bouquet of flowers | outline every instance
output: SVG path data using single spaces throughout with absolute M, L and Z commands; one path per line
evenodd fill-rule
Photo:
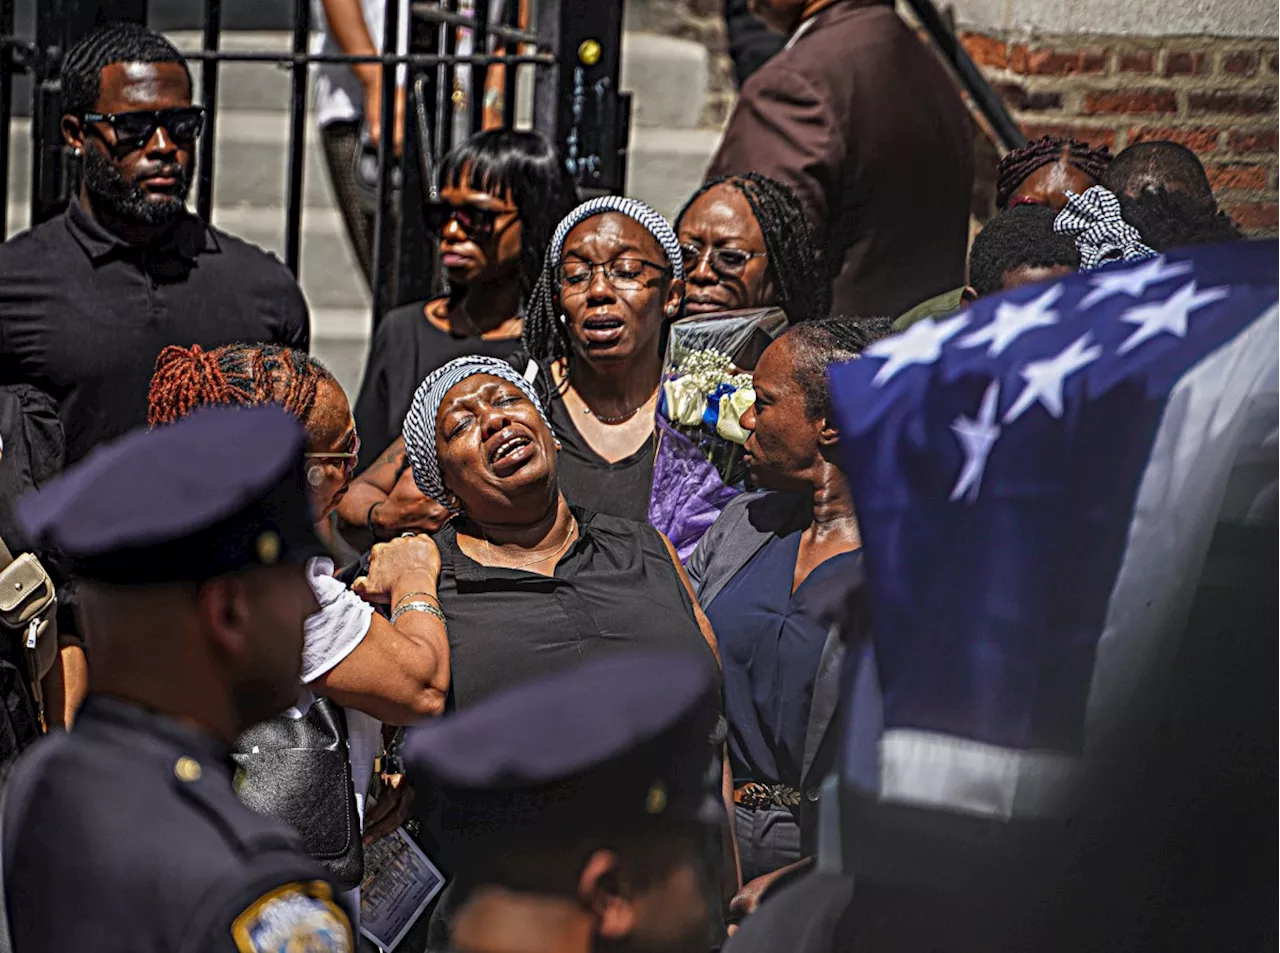
M 682 560 L 687 559 L 703 534 L 733 497 L 744 490 L 743 445 L 747 437 L 739 419 L 755 401 L 751 373 L 762 352 L 788 325 L 783 311 L 772 308 L 714 314 L 683 319 L 672 323 L 655 428 L 658 435 L 648 521 L 671 540 Z

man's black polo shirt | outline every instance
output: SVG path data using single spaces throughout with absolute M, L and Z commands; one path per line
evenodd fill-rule
M 69 465 L 97 445 L 145 423 L 149 383 L 158 353 L 167 345 L 214 347 L 232 343 L 276 343 L 306 350 L 309 346 L 309 321 L 305 301 L 292 275 L 273 255 L 207 225 L 191 214 L 182 218 L 162 246 L 129 245 L 95 222 L 75 200 L 64 213 L 0 245 L 0 383 L 28 382 L 47 391 L 60 402 Z

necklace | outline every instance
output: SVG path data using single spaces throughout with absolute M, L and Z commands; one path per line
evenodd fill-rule
M 563 541 L 551 552 L 533 559 L 513 565 L 499 567 L 499 568 L 518 569 L 546 561 L 558 555 L 565 549 L 573 535 L 577 525 L 575 520 L 571 520 Z M 486 556 L 492 565 L 495 561 L 494 551 L 486 535 L 480 530 L 485 546 Z
M 591 415 L 602 423 L 611 424 L 622 423 L 632 418 L 655 397 L 661 385 L 660 383 L 649 396 L 633 409 L 621 415 L 612 417 L 599 414 L 590 407 L 579 392 L 578 396 L 584 405 L 582 413 Z

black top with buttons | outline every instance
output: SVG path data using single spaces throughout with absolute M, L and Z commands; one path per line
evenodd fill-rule
M 290 948 L 286 940 L 326 953 L 351 953 L 350 923 L 335 902 L 339 888 L 299 849 L 296 836 L 277 820 L 256 814 L 236 799 L 226 746 L 176 721 L 114 698 L 89 696 L 71 733 L 49 735 L 17 763 L 5 793 L 3 827 L 4 897 L 14 949 L 26 953 L 89 951 L 97 953 L 206 953 Z
M 59 400 L 67 444 L 67 464 L 77 461 L 96 445 L 145 424 L 149 384 L 158 353 L 167 345 L 215 347 L 233 343 L 274 343 L 305 350 L 310 346 L 307 304 L 291 274 L 276 257 L 185 214 L 163 243 L 151 246 L 131 246 L 97 223 L 75 200 L 64 213 L 0 245 L 0 383 L 30 382 Z

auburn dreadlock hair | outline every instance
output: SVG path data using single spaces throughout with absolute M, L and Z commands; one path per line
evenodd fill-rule
M 675 223 L 676 231 L 691 205 L 712 188 L 723 185 L 734 188 L 745 197 L 761 230 L 767 254 L 768 267 L 779 294 L 779 305 L 786 313 L 791 324 L 828 318 L 831 304 L 830 276 L 825 269 L 823 256 L 800 202 L 792 189 L 783 183 L 755 172 L 713 177 L 694 193 L 678 214 Z
M 196 345 L 188 349 L 171 345 L 159 353 L 149 390 L 148 425 L 153 427 L 174 422 L 201 407 L 211 405 L 250 405 L 276 403 L 302 421 L 307 420 L 314 407 L 320 382 L 335 378 L 320 362 L 301 351 L 277 345 L 232 344 L 208 351 Z
M 1060 161 L 1075 167 L 1099 182 L 1113 159 L 1106 145 L 1094 149 L 1083 141 L 1054 136 L 1044 136 L 1006 154 L 999 163 L 997 178 L 997 207 L 1003 210 L 1020 184 L 1039 168 Z

